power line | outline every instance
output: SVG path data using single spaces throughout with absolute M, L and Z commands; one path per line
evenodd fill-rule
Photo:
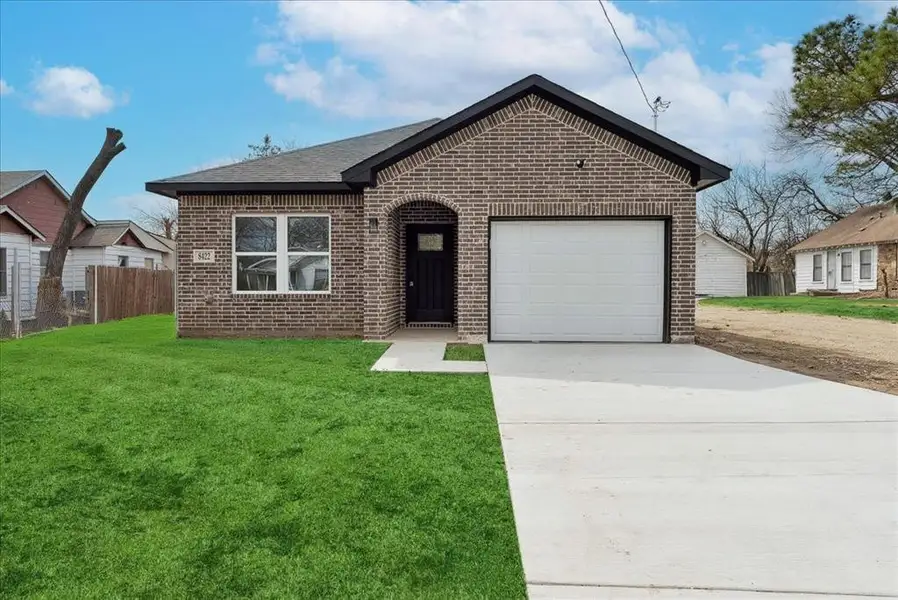
M 657 97 L 654 103 L 650 102 L 633 64 L 624 46 L 608 13 L 603 0 L 598 0 L 605 17 L 611 28 L 613 33 L 632 72 L 647 105 L 652 112 L 655 131 L 657 128 L 657 118 L 659 113 L 667 109 L 671 102 L 662 101 L 661 96 Z

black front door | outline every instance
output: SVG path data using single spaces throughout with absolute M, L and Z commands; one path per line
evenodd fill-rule
M 408 225 L 406 231 L 407 260 L 406 265 L 406 297 L 407 301 L 406 316 L 407 322 L 453 322 L 454 282 L 454 225 Z

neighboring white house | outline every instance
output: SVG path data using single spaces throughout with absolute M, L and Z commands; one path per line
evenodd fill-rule
M 707 231 L 698 231 L 696 235 L 696 279 L 695 283 L 696 295 L 703 296 L 747 296 L 747 272 L 753 260 L 750 255 L 731 245 Z
M 795 259 L 796 291 L 824 290 L 846 293 L 891 289 L 895 291 L 898 278 L 898 204 L 894 202 L 864 207 L 790 249 Z
M 18 295 L 23 298 L 22 305 L 27 308 L 27 314 L 21 315 L 30 317 L 32 301 L 31 283 L 29 275 L 33 252 L 32 240 L 44 242 L 46 237 L 7 205 L 0 205 L 0 309 L 4 314 L 6 318 L 11 318 L 12 310 L 11 300 L 14 295 L 13 282 L 14 265 L 18 265 L 20 274 Z
M 38 283 L 45 270 L 51 247 L 65 214 L 70 198 L 67 192 L 47 171 L 1 171 L 0 176 L 0 298 L 0 310 L 10 317 L 14 298 L 24 320 L 33 317 L 37 296 Z M 92 265 L 124 266 L 140 268 L 164 269 L 173 264 L 173 242 L 164 242 L 130 221 L 97 221 L 84 212 L 67 254 L 62 275 L 63 291 L 71 301 L 79 302 L 86 292 L 86 267 Z M 13 290 L 13 264 L 18 266 L 20 285 L 19 290 Z

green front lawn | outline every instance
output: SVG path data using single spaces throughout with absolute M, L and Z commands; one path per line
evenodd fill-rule
M 384 345 L 349 341 L 219 341 L 174 339 L 171 317 L 144 317 L 105 325 L 77 327 L 0 344 L 0 589 L 6 597 L 87 598 L 221 598 L 243 596 L 280 598 L 523 598 L 525 590 L 496 422 L 486 376 L 391 373 L 370 373 L 369 368 L 384 350 Z
M 485 356 L 482 344 L 448 343 L 444 353 L 444 360 L 451 361 L 485 361 Z
M 799 296 L 775 296 L 767 297 L 708 298 L 701 301 L 702 304 L 750 309 L 811 313 L 817 314 L 882 320 L 898 323 L 898 300 L 894 299 L 868 298 L 869 299 L 843 298 L 836 296 L 825 297 Z

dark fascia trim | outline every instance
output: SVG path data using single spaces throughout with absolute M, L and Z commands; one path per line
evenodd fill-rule
M 359 191 L 359 187 L 345 182 L 229 182 L 225 183 L 195 182 L 176 182 L 154 181 L 145 183 L 146 191 L 177 199 L 178 195 L 191 194 L 261 194 L 284 193 L 353 193 Z
M 463 128 L 491 113 L 532 93 L 540 96 L 579 116 L 599 125 L 603 128 L 690 170 L 693 185 L 699 189 L 705 189 L 730 177 L 731 169 L 613 112 L 538 75 L 531 75 L 371 157 L 342 172 L 343 181 L 348 183 L 375 186 L 378 171 Z

